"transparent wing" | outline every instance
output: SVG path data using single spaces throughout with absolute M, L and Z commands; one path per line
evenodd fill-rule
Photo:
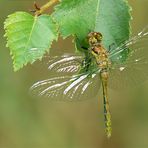
M 45 80 L 42 80 L 34 84 L 30 89 L 31 93 L 35 95 L 36 96 L 43 98 L 48 98 L 52 101 L 76 101 L 88 99 L 92 99 L 97 93 L 99 91 L 100 83 L 99 76 L 96 72 L 94 73 L 89 73 L 71 76 L 68 76 L 56 77 Z
M 32 86 L 30 90 L 33 95 L 44 98 L 48 98 L 51 100 L 71 101 L 78 100 L 90 99 L 94 96 L 96 95 L 99 90 L 100 84 L 100 82 L 97 77 L 97 73 L 99 73 L 99 70 L 94 59 L 88 55 L 87 56 L 70 54 L 65 54 L 65 55 L 52 57 L 46 56 L 43 58 L 40 66 L 38 64 L 36 65 L 45 69 L 48 69 L 50 77 L 51 77 L 52 72 L 54 72 L 54 77 L 48 79 L 42 80 L 36 83 Z M 77 73 L 77 75 L 71 76 L 72 75 L 65 76 L 64 72 L 65 73 L 69 73 L 73 75 L 73 73 Z M 37 52 L 37 50 L 33 50 L 30 52 Z
M 66 54 L 61 56 L 56 56 L 52 58 L 49 58 L 49 61 L 47 62 L 48 70 L 62 73 L 74 73 L 79 71 L 81 67 L 82 62 L 84 59 L 85 58 L 81 55 L 74 55 L 70 54 Z
M 74 73 L 79 71 L 83 62 L 84 58 L 84 56 L 83 55 L 73 54 L 67 54 L 56 56 L 45 56 L 41 57 L 42 53 L 40 52 L 42 52 L 41 47 L 35 47 L 37 48 L 32 48 L 29 50 L 28 59 L 30 56 L 30 58 L 34 57 L 34 59 L 39 59 L 43 61 L 38 61 L 36 62 L 37 67 L 42 69 L 44 69 L 42 68 L 47 69 L 52 72 L 61 73 Z
M 93 71 L 93 70 L 98 68 L 98 66 L 97 66 L 95 58 L 90 54 L 88 53 L 87 55 L 79 54 L 80 55 L 76 54 L 65 54 L 61 56 L 57 56 L 49 58 L 47 55 L 46 59 L 47 57 L 47 63 L 46 61 L 47 68 L 49 71 L 53 71 L 59 73 L 75 73 L 77 72 L 82 73 L 86 72 Z
M 74 54 L 66 53 L 68 54 L 60 55 L 52 56 L 52 55 L 50 56 L 46 55 L 48 56 L 43 56 L 41 59 L 41 61 L 36 61 L 36 64 L 33 64 L 38 68 L 46 70 L 44 69 L 46 69 L 50 71 L 51 72 L 63 74 L 63 73 L 67 73 L 71 74 L 72 72 L 72 74 L 77 72 L 81 70 L 81 68 L 85 66 L 85 67 L 90 64 L 90 62 L 86 63 L 85 64 L 86 60 L 86 57 L 83 55 Z M 39 54 L 40 56 L 40 49 L 38 48 L 33 48 L 36 50 L 30 50 L 30 56 L 34 56 L 34 54 L 37 58 Z
M 148 26 L 146 27 L 139 33 L 135 36 L 130 38 L 129 40 L 125 41 L 122 43 L 121 44 L 121 45 L 116 48 L 112 48 L 112 49 L 109 54 L 109 58 L 110 58 L 113 64 L 119 64 L 125 61 L 128 55 L 129 55 L 134 52 L 136 52 L 134 51 L 139 49 L 137 48 L 142 48 L 148 45 L 146 43 L 148 39 Z
M 123 44 L 114 50 L 110 53 L 109 57 L 111 60 L 113 65 L 112 66 L 110 72 L 110 87 L 119 88 L 119 89 L 133 86 L 137 86 L 141 83 L 147 80 L 148 80 L 148 27 L 147 27 L 136 36 L 132 38 L 131 38 Z M 126 61 L 125 59 L 126 57 Z

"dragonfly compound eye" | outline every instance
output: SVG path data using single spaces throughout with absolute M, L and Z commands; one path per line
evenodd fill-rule
M 88 41 L 90 45 L 94 45 L 100 43 L 102 40 L 102 34 L 99 32 L 90 32 L 87 37 L 88 39 Z
M 103 36 L 102 35 L 100 32 L 94 32 L 94 34 L 95 38 L 100 39 L 102 39 Z
M 100 32 L 96 32 L 95 36 L 97 39 L 97 40 L 101 42 L 103 37 L 101 33 Z

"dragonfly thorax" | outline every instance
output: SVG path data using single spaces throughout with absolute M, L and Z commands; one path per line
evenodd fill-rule
M 108 53 L 106 49 L 103 47 L 101 43 L 102 41 L 103 36 L 102 35 L 100 32 L 90 32 L 87 37 L 88 37 L 88 42 L 90 46 L 90 48 L 89 49 L 92 54 L 95 58 L 98 66 L 99 66 L 100 69 L 107 69 L 110 65 L 111 64 L 108 57 Z
M 106 68 L 110 67 L 111 64 L 109 58 L 108 57 L 108 53 L 106 49 L 100 44 L 98 44 L 98 45 L 90 47 L 90 51 L 96 60 L 96 62 L 100 69 L 108 69 Z

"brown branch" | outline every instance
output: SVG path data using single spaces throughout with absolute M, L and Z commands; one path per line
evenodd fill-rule
M 50 1 L 41 7 L 39 8 L 37 4 L 35 3 L 34 5 L 36 9 L 35 15 L 38 16 L 40 15 L 48 9 L 53 5 L 58 2 L 60 1 L 58 0 L 50 0 Z

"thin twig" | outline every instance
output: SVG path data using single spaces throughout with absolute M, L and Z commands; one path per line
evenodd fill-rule
M 36 16 L 38 16 L 42 14 L 44 12 L 50 7 L 56 3 L 57 2 L 59 2 L 59 0 L 50 0 L 50 1 L 41 7 L 39 8 L 36 3 L 35 6 L 38 8 L 36 12 L 35 13 Z

